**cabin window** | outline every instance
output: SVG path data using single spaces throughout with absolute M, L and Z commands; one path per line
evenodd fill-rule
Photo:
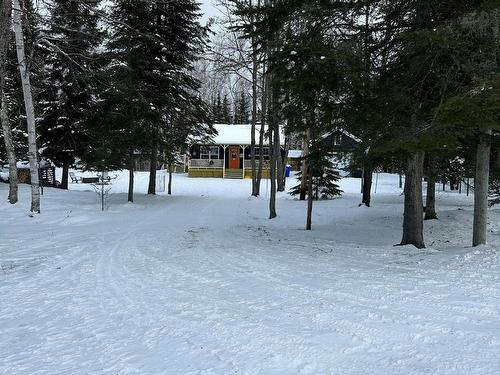
M 338 134 L 334 136 L 334 145 L 337 146 L 341 145 L 342 141 L 342 135 Z
M 269 156 L 269 147 L 263 147 L 263 156 Z M 258 157 L 260 156 L 260 149 L 259 147 L 255 147 L 255 156 Z
M 217 146 L 202 146 L 200 150 L 200 155 L 201 159 L 219 159 L 219 147 Z

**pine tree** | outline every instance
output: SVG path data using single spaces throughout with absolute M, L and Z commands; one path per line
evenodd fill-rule
M 235 110 L 234 111 L 234 124 L 248 124 L 250 120 L 249 105 L 248 98 L 244 91 L 241 91 L 239 95 L 236 98 L 234 105 Z
M 87 126 L 88 115 L 93 109 L 95 105 L 95 79 L 92 73 L 98 69 L 98 49 L 103 39 L 103 34 L 98 27 L 98 13 L 99 1 L 89 0 L 55 0 L 52 6 L 49 28 L 44 34 L 45 60 L 43 85 L 39 94 L 42 99 L 39 125 L 43 154 L 63 169 L 62 182 L 62 188 L 67 189 L 69 167 L 75 162 L 75 158 L 81 155 L 90 142 L 90 136 Z
M 337 183 L 341 178 L 339 172 L 335 168 L 331 158 L 327 157 L 321 157 L 316 160 L 311 160 L 307 161 L 312 165 L 312 182 L 313 180 L 312 189 L 314 200 L 323 199 L 332 199 L 341 195 L 342 191 Z M 290 195 L 295 196 L 300 194 L 301 190 L 302 171 L 300 171 L 295 175 L 299 183 L 290 190 Z
M 208 121 L 209 110 L 205 106 L 198 94 L 199 82 L 191 73 L 193 69 L 193 63 L 203 48 L 207 30 L 198 23 L 198 4 L 192 0 L 167 1 L 163 0 L 146 1 L 140 0 L 117 0 L 114 5 L 111 17 L 113 26 L 108 45 L 110 62 L 104 71 L 110 87 L 102 94 L 102 107 L 108 128 L 106 132 L 113 136 L 101 141 L 105 144 L 113 144 L 113 148 L 120 157 L 113 157 L 109 153 L 110 146 L 96 148 L 96 156 L 102 152 L 114 162 L 121 160 L 130 173 L 129 200 L 133 200 L 133 177 L 134 155 L 139 152 L 150 157 L 151 165 L 148 193 L 154 194 L 156 168 L 160 161 L 160 149 L 164 154 L 168 150 L 180 150 L 188 135 L 206 129 L 198 124 Z M 184 138 L 171 135 L 171 125 L 178 116 L 184 116 L 192 121 L 182 122 Z M 99 159 L 89 155 L 89 159 Z
M 224 95 L 221 111 L 221 122 L 225 124 L 230 124 L 233 122 L 232 119 L 230 105 L 227 95 Z
M 222 105 L 220 92 L 218 92 L 217 95 L 216 101 L 213 103 L 212 108 L 212 122 L 217 124 L 222 123 Z

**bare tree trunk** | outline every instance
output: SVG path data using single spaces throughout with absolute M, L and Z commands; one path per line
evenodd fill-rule
M 262 102 L 261 121 L 261 125 L 259 135 L 259 148 L 261 151 L 259 157 L 259 161 L 257 174 L 256 187 L 256 191 L 257 195 L 260 195 L 260 190 L 263 168 L 264 160 L 263 149 L 265 130 L 265 126 L 267 118 L 267 102 L 268 82 L 267 77 L 263 74 L 263 81 L 262 86 L 263 84 Z
M 436 179 L 434 173 L 431 171 L 428 176 L 427 181 L 426 206 L 425 204 L 425 215 L 424 220 L 429 220 L 438 219 L 436 211 L 436 198 L 435 194 L 436 190 Z
M 169 176 L 168 181 L 168 195 L 171 195 L 172 193 L 172 168 L 169 164 L 168 168 L 168 172 Z
M 276 209 L 276 155 L 274 146 L 273 131 L 274 130 L 272 126 L 269 126 L 269 142 L 270 164 L 270 168 L 269 172 L 270 176 L 270 189 L 271 189 L 270 193 L 269 212 L 270 212 L 269 217 L 271 220 L 277 216 Z
M 13 24 L 16 42 L 16 48 L 19 68 L 21 77 L 24 100 L 27 119 L 28 137 L 28 155 L 30 167 L 31 191 L 32 202 L 31 203 L 31 214 L 40 213 L 40 189 L 36 139 L 35 117 L 30 78 L 30 72 L 28 68 L 25 54 L 24 39 L 22 21 L 22 17 L 24 10 L 20 5 L 19 0 L 13 0 Z
M 373 169 L 370 163 L 365 163 L 365 166 L 363 172 L 362 195 L 362 202 L 365 206 L 370 207 L 371 201 L 371 192 L 373 180 Z
M 276 139 L 280 139 L 276 134 L 278 126 L 277 124 L 276 101 L 276 97 L 274 92 L 271 88 L 267 92 L 268 104 L 269 108 L 272 112 L 268 115 L 269 121 L 269 142 L 270 164 L 270 204 L 269 202 L 270 219 L 274 219 L 277 215 L 276 210 L 276 198 L 277 186 L 276 181 L 277 175 L 276 177 L 277 160 L 278 156 L 277 154 Z
M 63 165 L 62 175 L 61 184 L 61 188 L 66 190 L 68 189 L 69 177 L 69 162 L 64 162 Z
M 399 187 L 400 189 L 403 188 L 403 176 L 400 172 L 399 177 Z
M 17 162 L 8 112 L 7 98 L 5 94 L 6 74 L 7 57 L 9 44 L 11 35 L 11 12 L 12 14 L 11 0 L 3 0 L 0 11 L 0 22 L 1 26 L 0 33 L 0 99 L 1 103 L 0 112 L 0 120 L 2 127 L 6 152 L 9 165 L 9 193 L 8 200 L 12 205 L 18 202 L 18 189 Z
M 275 138 L 274 145 L 276 158 L 277 168 L 277 191 L 282 192 L 285 190 L 284 181 L 284 165 L 282 156 L 281 151 L 281 144 L 279 124 L 276 122 L 274 132 L 274 140 Z
M 9 190 L 8 201 L 12 204 L 17 203 L 18 199 L 18 184 L 17 163 L 13 141 L 12 132 L 9 121 L 9 115 L 8 117 L 6 98 L 3 92 L 1 94 L 2 97 L 0 113 L 0 120 L 1 120 L 7 157 L 9 164 Z
M 156 179 L 158 160 L 158 144 L 156 140 L 155 139 L 152 143 L 150 162 L 149 184 L 148 185 L 148 195 L 150 194 L 155 195 L 156 193 Z
M 491 128 L 483 130 L 477 147 L 476 160 L 476 171 L 474 185 L 474 211 L 473 234 L 473 246 L 477 246 L 486 244 L 487 221 L 488 198 L 489 180 L 490 157 L 491 145 L 491 136 L 492 132 Z
M 308 168 L 308 164 L 306 158 L 305 158 L 309 153 L 310 133 L 310 129 L 307 129 L 304 135 L 303 142 L 303 153 L 302 157 L 303 157 L 301 164 L 301 179 L 299 199 L 301 200 L 305 200 L 307 193 Z
M 309 162 L 309 164 L 307 168 L 307 177 L 308 175 L 307 182 L 308 200 L 307 213 L 306 230 L 311 230 L 312 228 L 312 219 L 313 199 L 314 201 L 313 194 L 313 178 L 312 167 Z
M 252 196 L 259 196 L 260 191 L 259 190 L 260 180 L 258 186 L 257 170 L 255 154 L 256 138 L 255 136 L 257 120 L 257 87 L 258 71 L 257 48 L 254 38 L 252 38 L 252 112 L 251 135 L 251 159 L 252 181 Z M 262 154 L 262 148 L 260 148 L 260 154 Z
M 128 195 L 128 202 L 133 202 L 134 200 L 134 157 L 133 152 L 130 153 L 129 166 L 129 176 Z
M 409 155 L 407 168 L 404 191 L 404 208 L 403 235 L 401 245 L 413 245 L 418 248 L 425 248 L 423 236 L 423 206 L 422 187 L 423 169 L 424 153 L 419 151 Z

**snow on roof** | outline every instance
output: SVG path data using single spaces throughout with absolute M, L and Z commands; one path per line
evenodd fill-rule
M 214 124 L 213 126 L 218 134 L 213 137 L 211 143 L 223 145 L 251 145 L 251 124 Z M 255 133 L 256 143 L 258 144 L 259 140 L 259 136 L 261 125 L 257 124 Z M 283 126 L 280 126 L 280 139 L 283 144 L 285 139 Z M 264 136 L 264 145 L 269 145 L 269 140 Z M 268 130 L 268 125 L 264 126 L 266 133 Z
M 361 139 L 343 129 L 339 128 L 340 129 L 336 129 L 332 132 L 325 133 L 325 134 L 321 137 L 326 138 L 333 134 L 337 132 L 339 132 L 350 138 L 356 142 L 359 143 L 361 142 Z
M 343 129 L 340 129 L 341 132 L 345 135 L 349 137 L 358 143 L 362 142 L 361 141 L 361 139 L 350 133 Z
M 303 155 L 303 150 L 289 150 L 288 153 L 288 157 L 291 158 L 301 158 Z

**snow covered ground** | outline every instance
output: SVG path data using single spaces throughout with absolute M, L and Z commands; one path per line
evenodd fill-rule
M 280 194 L 277 205 L 279 218 L 267 220 L 267 199 L 249 199 L 249 180 L 189 179 L 182 175 L 174 176 L 174 196 L 145 197 L 147 175 L 138 173 L 136 204 L 126 204 L 126 174 L 118 174 L 107 212 L 100 212 L 96 194 L 83 185 L 71 184 L 71 191 L 45 189 L 40 217 L 28 218 L 29 196 L 28 186 L 21 186 L 21 203 L 13 207 L 5 202 L 8 185 L 0 184 L 0 374 L 441 374 L 500 374 L 500 209 L 490 210 L 489 246 L 476 249 L 467 247 L 471 241 L 472 197 L 447 192 L 438 194 L 439 221 L 426 222 L 426 250 L 395 246 L 401 235 L 402 198 L 395 176 L 381 174 L 371 208 L 359 207 L 359 180 L 343 179 L 342 186 L 346 193 L 341 199 L 315 203 L 312 233 L 304 231 L 305 203 Z

